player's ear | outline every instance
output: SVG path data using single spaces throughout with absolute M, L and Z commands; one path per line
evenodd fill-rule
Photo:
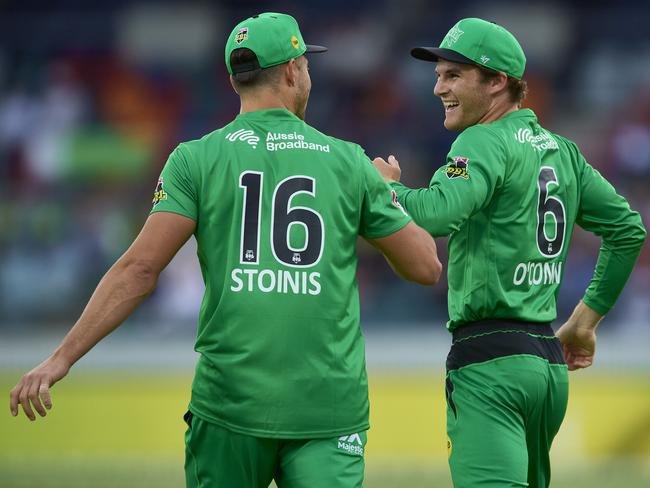
M 507 89 L 508 81 L 508 77 L 504 72 L 499 72 L 496 76 L 492 77 L 491 76 L 489 80 L 490 86 L 494 93 L 497 93 Z
M 297 64 L 296 59 L 291 59 L 284 65 L 284 69 L 283 74 L 286 81 L 289 86 L 293 87 L 297 82 L 299 69 Z
M 232 75 L 229 76 L 230 83 L 234 91 L 239 95 L 239 93 L 236 86 L 234 79 Z

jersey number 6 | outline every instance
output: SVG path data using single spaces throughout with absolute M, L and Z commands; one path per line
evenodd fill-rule
M 539 197 L 537 211 L 537 245 L 541 254 L 546 257 L 555 257 L 561 252 L 565 234 L 565 211 L 563 203 L 559 198 L 548 195 L 550 185 L 560 185 L 554 168 L 546 166 L 540 168 L 540 172 L 538 178 Z M 554 231 L 551 239 L 546 232 L 546 214 L 551 214 L 554 221 Z
M 322 255 L 324 239 L 324 226 L 322 216 L 311 208 L 291 205 L 291 201 L 296 194 L 305 193 L 315 197 L 316 180 L 312 177 L 297 175 L 286 178 L 277 184 L 273 192 L 272 205 L 270 242 L 273 255 L 278 262 L 291 267 L 309 267 L 318 263 Z M 242 219 L 240 253 L 240 262 L 244 264 L 259 264 L 260 241 L 261 209 L 264 173 L 253 171 L 246 171 L 240 175 L 239 186 L 244 189 L 244 200 L 242 212 Z M 303 247 L 292 247 L 290 240 L 290 230 L 293 225 L 304 226 L 305 234 Z

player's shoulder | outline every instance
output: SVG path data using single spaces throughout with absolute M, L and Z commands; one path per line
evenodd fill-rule
M 577 143 L 567 137 L 554 132 L 548 131 L 548 132 L 556 143 L 558 148 L 561 152 L 563 161 L 571 162 L 573 167 L 579 170 L 585 166 L 586 160 Z
M 461 144 L 469 143 L 474 144 L 477 142 L 486 142 L 497 143 L 504 142 L 504 129 L 493 124 L 476 124 L 465 129 L 456 138 L 455 142 Z
M 471 154 L 481 154 L 488 152 L 495 154 L 505 154 L 507 151 L 507 145 L 504 131 L 487 124 L 476 124 L 465 129 L 458 135 L 452 144 L 449 152 L 449 156 L 455 156 Z
M 200 137 L 180 142 L 173 151 L 174 154 L 189 161 L 199 161 L 204 154 L 217 154 L 233 129 L 234 121 L 225 126 L 207 133 Z
M 363 147 L 357 143 L 332 136 L 321 131 L 305 123 L 307 130 L 314 131 L 322 141 L 326 141 L 330 148 L 331 163 L 343 165 L 352 171 L 356 172 L 360 171 L 368 165 L 372 166 L 370 159 L 367 155 Z
M 573 152 L 580 153 L 580 150 L 576 142 L 564 136 L 549 130 L 549 134 L 554 138 L 559 145 L 564 147 L 568 149 Z
M 222 142 L 235 125 L 235 121 L 233 121 L 223 127 L 214 130 L 205 134 L 199 138 L 194 139 L 182 142 L 181 145 L 188 149 L 193 149 L 195 150 L 207 146 Z
M 311 131 L 315 134 L 324 139 L 328 141 L 332 148 L 339 152 L 341 152 L 359 155 L 365 154 L 365 152 L 361 146 L 355 142 L 349 141 L 335 137 L 325 133 L 306 123 L 305 124 L 306 130 Z

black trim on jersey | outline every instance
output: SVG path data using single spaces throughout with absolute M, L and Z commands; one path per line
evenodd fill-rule
M 453 394 L 454 386 L 449 376 L 447 376 L 445 383 L 445 394 L 447 402 L 449 407 L 452 411 L 455 417 L 457 418 L 457 412 L 454 400 L 452 394 Z
M 565 364 L 560 343 L 555 336 L 550 324 L 514 321 L 487 320 L 466 324 L 453 331 L 453 339 L 452 346 L 447 358 L 446 366 L 448 371 L 454 370 L 470 364 L 479 363 L 506 356 L 525 354 L 533 355 L 547 360 L 552 364 Z
M 183 419 L 188 426 L 189 427 L 191 428 L 192 424 L 193 414 L 192 412 L 188 410 L 183 416 Z

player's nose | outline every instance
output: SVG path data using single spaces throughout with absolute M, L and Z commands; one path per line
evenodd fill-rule
M 434 95 L 438 97 L 440 97 L 445 93 L 446 93 L 447 89 L 443 82 L 442 83 L 441 78 L 437 78 L 436 82 L 434 86 Z

